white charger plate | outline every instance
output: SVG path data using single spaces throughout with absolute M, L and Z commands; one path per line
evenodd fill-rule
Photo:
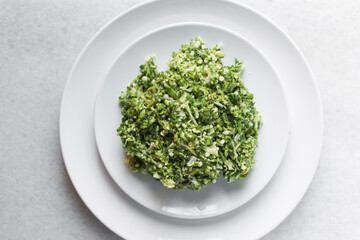
M 240 237 L 244 239 L 258 239 L 276 227 L 293 210 L 304 194 L 310 183 L 317 167 L 322 142 L 323 124 L 322 110 L 317 87 L 309 67 L 303 56 L 293 42 L 272 22 L 255 11 L 231 1 L 200 0 L 196 1 L 184 0 L 165 0 L 145 3 L 137 6 L 117 17 L 97 33 L 84 49 L 73 67 L 63 96 L 60 119 L 60 139 L 65 164 L 74 186 L 87 206 L 106 226 L 119 235 L 127 239 L 235 239 Z M 155 213 L 134 202 L 118 187 L 106 171 L 97 152 L 93 127 L 93 110 L 99 85 L 118 56 L 131 42 L 154 29 L 167 25 L 182 22 L 204 22 L 224 27 L 242 35 L 263 52 L 274 68 L 283 84 L 288 105 L 291 125 L 291 131 L 285 156 L 277 172 L 270 182 L 258 195 L 245 205 L 227 214 L 211 218 L 195 220 L 187 220 L 171 218 Z
M 274 174 L 280 163 L 285 151 L 289 132 L 289 124 L 285 96 L 279 80 L 270 64 L 262 54 L 251 44 L 242 37 L 226 29 L 207 24 L 193 23 L 186 23 L 167 26 L 153 31 L 137 40 L 123 52 L 112 66 L 104 81 L 103 85 L 100 89 L 96 103 L 94 120 L 95 132 L 98 149 L 105 166 L 116 183 L 133 199 L 144 206 L 159 213 L 180 218 L 202 218 L 219 215 L 230 211 L 246 203 L 262 190 Z M 226 55 L 223 61 L 224 65 L 232 65 L 236 57 L 245 64 L 245 70 L 242 76 L 245 86 L 254 94 L 255 104 L 263 119 L 263 124 L 259 133 L 259 146 L 256 151 L 255 159 L 257 163 L 246 179 L 239 180 L 229 184 L 221 177 L 216 182 L 198 191 L 183 190 L 179 191 L 165 188 L 160 182 L 154 180 L 151 176 L 132 173 L 123 161 L 126 157 L 126 153 L 122 146 L 120 137 L 115 134 L 122 118 L 118 97 L 139 73 L 139 66 L 145 62 L 145 58 L 156 53 L 155 61 L 160 71 L 168 69 L 166 64 L 171 57 L 171 53 L 178 50 L 182 45 L 199 36 L 206 41 L 208 47 L 212 47 L 217 43 L 224 43 L 223 51 Z

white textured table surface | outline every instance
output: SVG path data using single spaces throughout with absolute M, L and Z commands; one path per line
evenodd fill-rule
M 94 33 L 112 18 L 140 1 L 102 0 L 62 0 L 0 0 L 0 182 L 0 239 L 117 239 L 118 237 L 97 220 L 87 208 L 76 193 L 67 175 L 63 162 L 59 143 L 58 126 L 59 111 L 62 94 L 68 74 L 78 54 Z M 314 72 L 321 92 L 325 121 L 324 143 L 318 170 L 310 187 L 303 199 L 292 214 L 276 229 L 265 237 L 266 240 L 283 240 L 314 239 L 318 240 L 341 239 L 360 239 L 360 13 L 360 0 L 339 1 L 330 0 L 244 0 L 242 2 L 256 9 L 272 19 L 293 38 L 305 55 Z

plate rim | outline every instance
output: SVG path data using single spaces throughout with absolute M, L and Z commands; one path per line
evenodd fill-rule
M 311 83 L 313 84 L 313 88 L 316 94 L 316 100 L 317 110 L 319 110 L 319 138 L 317 143 L 319 146 L 314 157 L 316 161 L 315 166 L 309 175 L 310 177 L 304 185 L 305 187 L 297 201 L 284 216 L 280 221 L 274 222 L 256 236 L 260 238 L 269 233 L 286 219 L 299 203 L 307 191 L 317 169 L 320 160 L 321 148 L 323 142 L 324 126 L 324 122 L 323 109 L 318 84 L 310 67 L 305 57 L 299 48 L 289 36 L 273 21 L 255 9 L 245 4 L 231 0 L 220 0 L 243 8 L 253 13 L 271 24 L 292 46 L 297 53 L 308 72 L 311 77 Z M 86 200 L 83 196 L 81 191 L 78 190 L 78 185 L 74 180 L 69 164 L 66 159 L 67 155 L 64 150 L 64 138 L 62 134 L 62 129 L 64 114 L 64 100 L 69 90 L 70 81 L 74 74 L 74 72 L 87 49 L 102 32 L 115 21 L 132 11 L 136 9 L 153 3 L 154 2 L 165 2 L 165 0 L 146 0 L 148 1 L 136 4 L 116 16 L 109 21 L 93 35 L 83 48 L 73 64 L 66 82 L 60 106 L 59 125 L 59 134 L 61 150 L 67 173 L 77 193 L 88 208 L 97 218 L 100 221 L 109 229 L 120 236 L 124 237 L 128 237 L 121 234 L 113 228 L 107 225 L 102 217 L 97 214 L 92 207 L 88 205 Z
M 204 219 L 222 215 L 237 209 L 244 205 L 258 195 L 268 184 L 276 173 L 285 155 L 289 138 L 289 134 L 291 130 L 290 125 L 288 105 L 283 84 L 280 78 L 271 63 L 263 52 L 246 38 L 246 37 L 227 28 L 219 26 L 215 24 L 199 22 L 180 22 L 178 23 L 168 24 L 151 30 L 142 35 L 130 43 L 116 58 L 110 65 L 107 72 L 103 78 L 96 94 L 93 115 L 93 125 L 95 136 L 96 145 L 102 162 L 108 173 L 120 189 L 133 200 L 146 208 L 159 214 L 175 218 L 186 219 Z M 99 115 L 97 114 L 100 108 L 100 99 L 108 77 L 114 66 L 122 55 L 132 47 L 145 38 L 151 35 L 172 28 L 183 27 L 185 26 L 203 26 L 216 29 L 216 30 L 223 31 L 236 37 L 239 38 L 254 49 L 264 60 L 269 66 L 274 75 L 279 86 L 284 103 L 285 117 L 284 121 L 285 123 L 284 138 L 281 145 L 282 145 L 280 156 L 273 164 L 272 172 L 266 177 L 266 182 L 261 185 L 256 191 L 256 192 L 240 204 L 223 209 L 217 213 L 210 213 L 203 215 L 181 215 L 169 212 L 163 211 L 159 209 L 155 209 L 149 204 L 145 204 L 136 197 L 135 197 L 133 193 L 129 193 L 117 179 L 104 158 L 104 153 L 102 150 L 103 143 L 99 143 L 99 129 L 96 127 L 99 120 Z

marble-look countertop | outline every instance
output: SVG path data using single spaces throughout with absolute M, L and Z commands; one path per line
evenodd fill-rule
M 59 142 L 58 123 L 61 98 L 69 72 L 77 56 L 88 41 L 107 21 L 140 1 L 134 0 L 0 0 L 0 182 L 0 239 L 119 239 L 116 235 L 105 227 L 88 209 L 79 197 L 69 179 L 64 166 Z M 266 236 L 265 240 L 299 240 L 360 239 L 360 13 L 360 1 L 356 0 L 241 0 L 273 20 L 291 36 L 303 52 L 314 72 L 320 91 L 324 110 L 325 128 L 322 152 L 319 166 L 311 185 L 301 202 L 286 220 L 277 228 Z

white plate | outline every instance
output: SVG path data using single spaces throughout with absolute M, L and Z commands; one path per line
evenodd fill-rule
M 95 111 L 95 134 L 99 151 L 105 166 L 116 183 L 132 198 L 144 206 L 159 213 L 180 218 L 203 218 L 222 214 L 241 206 L 252 198 L 264 188 L 274 174 L 280 163 L 286 148 L 289 131 L 289 125 L 284 93 L 278 78 L 267 60 L 256 48 L 239 35 L 213 25 L 194 23 L 172 25 L 155 31 L 142 37 L 136 41 L 120 55 L 106 77 L 97 99 Z M 241 180 L 228 184 L 221 176 L 217 182 L 197 191 L 184 190 L 180 192 L 165 188 L 160 182 L 154 180 L 151 176 L 132 173 L 123 161 L 126 156 L 120 137 L 116 135 L 116 131 L 121 121 L 121 111 L 118 101 L 118 97 L 139 73 L 139 66 L 144 63 L 146 57 L 156 53 L 156 62 L 159 70 L 169 69 L 166 65 L 170 58 L 172 52 L 177 51 L 183 43 L 187 43 L 199 35 L 205 41 L 207 46 L 211 47 L 220 42 L 224 44 L 223 50 L 226 56 L 223 60 L 224 65 L 233 65 L 235 57 L 245 63 L 246 68 L 242 76 L 245 85 L 254 95 L 256 106 L 261 115 L 264 123 L 259 133 L 259 144 L 255 157 L 257 163 L 246 179 Z
M 72 69 L 63 96 L 60 119 L 60 139 L 65 164 L 74 186 L 84 202 L 99 220 L 116 233 L 126 239 L 222 239 L 258 239 L 273 229 L 288 216 L 302 198 L 311 181 L 317 166 L 321 148 L 323 128 L 322 110 L 317 87 L 310 70 L 303 56 L 291 40 L 273 23 L 255 11 L 235 2 L 227 1 L 203 0 L 192 1 L 188 0 L 165 0 L 142 4 L 117 17 L 97 33 L 84 49 Z M 181 22 L 203 22 L 224 27 L 244 36 L 261 51 L 271 63 L 283 84 L 288 105 L 291 132 L 284 158 L 275 175 L 266 187 L 254 198 L 246 204 L 230 213 L 207 219 L 189 220 L 170 218 L 148 210 L 130 199 L 114 182 L 104 167 L 97 151 L 93 127 L 93 119 L 95 99 L 100 85 L 111 65 L 129 44 L 143 35 L 157 28 Z

